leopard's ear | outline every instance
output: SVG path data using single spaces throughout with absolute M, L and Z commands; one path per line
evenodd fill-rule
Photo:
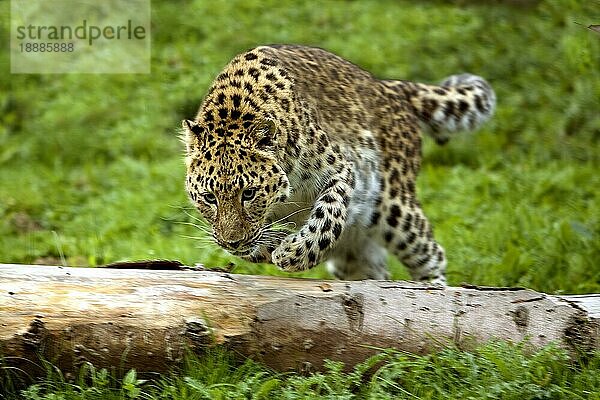
M 192 133 L 197 136 L 200 136 L 203 132 L 204 131 L 202 127 L 196 122 L 191 120 L 185 119 L 182 122 L 182 127 L 186 130 Z
M 204 128 L 196 122 L 185 118 L 182 122 L 183 133 L 181 137 L 186 146 L 186 150 L 189 155 L 190 152 L 193 145 L 198 143 L 204 133 Z
M 255 139 L 255 144 L 256 148 L 263 150 L 268 150 L 273 148 L 275 143 L 276 135 L 277 128 L 275 122 L 271 119 L 267 118 L 257 124 L 253 130 L 254 135 Z

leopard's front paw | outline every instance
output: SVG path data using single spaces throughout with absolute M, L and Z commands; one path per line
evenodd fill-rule
M 316 258 L 312 252 L 307 247 L 305 241 L 301 240 L 298 234 L 294 234 L 286 237 L 278 247 L 272 252 L 272 262 L 281 269 L 289 272 L 293 272 L 305 270 L 310 268 L 315 264 L 311 265 L 308 260 L 309 252 Z

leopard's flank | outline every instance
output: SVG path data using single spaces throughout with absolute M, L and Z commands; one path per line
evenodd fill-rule
M 421 160 L 421 129 L 443 145 L 455 131 L 476 129 L 494 113 L 495 95 L 489 84 L 478 76 L 467 74 L 450 76 L 438 86 L 395 80 L 380 80 L 346 60 L 321 49 L 299 46 L 279 45 L 258 47 L 235 57 L 216 78 L 204 100 L 195 119 L 183 121 L 187 171 L 186 187 L 192 202 L 211 225 L 216 242 L 231 253 L 254 262 L 270 262 L 287 271 L 306 270 L 324 261 L 335 276 L 342 279 L 389 279 L 386 261 L 388 252 L 398 257 L 409 270 L 413 279 L 445 283 L 446 256 L 443 249 L 434 239 L 431 227 L 416 198 L 415 183 Z

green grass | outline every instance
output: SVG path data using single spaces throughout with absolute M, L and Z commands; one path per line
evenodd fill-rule
M 477 134 L 460 136 L 443 148 L 425 140 L 423 170 L 419 182 L 420 198 L 448 255 L 450 284 L 518 285 L 548 292 L 586 293 L 600 291 L 600 213 L 600 174 L 600 35 L 584 27 L 600 20 L 598 1 L 550 1 L 523 8 L 505 3 L 486 5 L 475 2 L 326 1 L 319 5 L 289 1 L 153 2 L 152 73 L 148 75 L 2 75 L 0 105 L 0 237 L 0 262 L 35 263 L 61 263 L 86 266 L 121 260 L 169 258 L 212 266 L 235 263 L 235 273 L 284 274 L 272 266 L 243 263 L 204 241 L 185 238 L 200 235 L 191 227 L 177 223 L 191 221 L 183 184 L 182 146 L 176 137 L 180 119 L 193 116 L 210 81 L 234 54 L 259 44 L 281 42 L 312 44 L 327 48 L 372 71 L 376 75 L 434 82 L 454 73 L 469 71 L 489 78 L 499 97 L 495 119 Z M 403 279 L 409 276 L 400 264 L 391 259 L 392 278 Z M 328 277 L 323 267 L 298 276 Z M 7 51 L 0 55 L 7 64 Z
M 584 27 L 600 23 L 600 0 L 552 0 L 536 2 L 484 2 L 467 0 L 418 2 L 386 0 L 302 2 L 282 0 L 154 1 L 152 11 L 152 73 L 148 75 L 10 75 L 7 50 L 0 52 L 0 222 L 0 262 L 91 266 L 119 260 L 167 258 L 213 266 L 235 263 L 234 272 L 286 275 L 272 266 L 247 264 L 200 240 L 186 238 L 201 235 L 187 224 L 195 217 L 183 189 L 182 147 L 176 136 L 181 118 L 192 117 L 212 79 L 232 56 L 248 48 L 264 43 L 298 43 L 322 46 L 383 77 L 435 82 L 453 73 L 472 72 L 488 78 L 498 94 L 498 109 L 495 118 L 477 134 L 461 135 L 442 148 L 425 139 L 423 168 L 418 184 L 422 204 L 448 254 L 450 284 L 519 285 L 550 293 L 600 293 L 600 51 L 600 35 Z M 569 366 L 558 352 L 549 350 L 531 358 L 514 349 L 492 346 L 476 354 L 449 351 L 421 359 L 395 354 L 369 383 L 356 383 L 354 375 L 341 374 L 332 363 L 330 373 L 307 378 L 274 375 L 257 365 L 209 379 L 192 373 L 163 378 L 158 388 L 140 384 L 142 392 L 160 396 L 172 389 L 180 399 L 205 398 L 202 393 L 230 390 L 233 378 L 256 390 L 272 390 L 292 398 L 315 397 L 346 398 L 364 389 L 377 398 L 598 398 L 597 359 L 587 367 Z M 125 398 L 128 388 L 101 375 L 92 386 L 72 386 L 57 378 L 29 389 L 29 398 L 74 398 Z M 8 2 L 0 2 L 0 32 L 7 38 Z M 391 259 L 392 278 L 404 279 L 409 276 L 399 263 Z M 323 267 L 295 276 L 328 277 Z
M 566 353 L 551 346 L 531 354 L 521 346 L 513 346 L 501 343 L 491 343 L 473 352 L 448 349 L 427 356 L 419 357 L 391 350 L 385 351 L 360 364 L 350 371 L 345 371 L 342 363 L 327 362 L 325 372 L 300 375 L 273 372 L 250 360 L 240 363 L 236 362 L 230 354 L 214 350 L 201 358 L 190 355 L 181 371 L 152 380 L 144 380 L 131 369 L 120 381 L 106 370 L 98 370 L 89 365 L 82 368 L 77 378 L 69 381 L 50 367 L 47 379 L 20 391 L 6 392 L 6 399 L 17 395 L 24 400 L 64 400 L 171 399 L 176 400 L 259 399 L 400 399 L 445 400 L 449 399 L 558 400 L 600 400 L 600 354 L 585 361 L 569 362 Z

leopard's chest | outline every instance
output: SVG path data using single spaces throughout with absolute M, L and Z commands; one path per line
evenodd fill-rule
M 361 149 L 354 164 L 355 180 L 354 190 L 348 208 L 347 224 L 352 225 L 357 225 L 365 227 L 370 226 L 372 215 L 376 210 L 379 201 L 381 197 L 381 182 L 379 169 L 380 159 L 379 152 L 375 149 Z
M 346 224 L 366 227 L 370 225 L 371 218 L 381 197 L 381 182 L 379 170 L 379 161 L 380 157 L 377 149 L 361 149 L 344 154 L 346 161 L 352 165 L 354 176 L 354 186 L 346 212 Z M 288 177 L 292 188 L 292 194 L 286 202 L 277 205 L 273 210 L 270 221 L 279 221 L 283 223 L 290 223 L 289 227 L 293 229 L 302 226 L 309 216 L 314 207 L 319 195 L 333 175 L 331 171 L 321 174 L 312 171 L 309 175 L 300 170 L 295 172 Z

